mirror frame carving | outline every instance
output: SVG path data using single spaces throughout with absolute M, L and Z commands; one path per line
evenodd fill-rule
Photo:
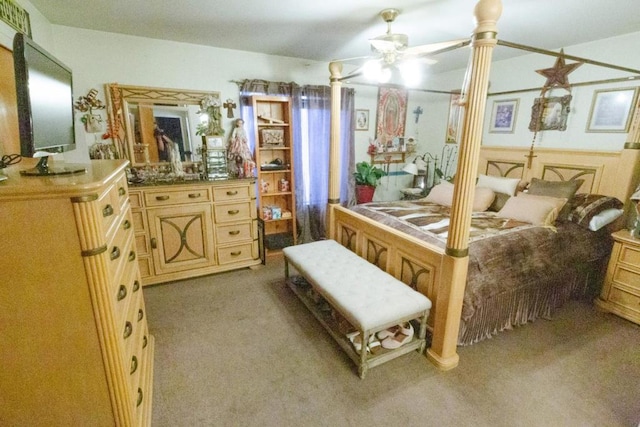
M 131 124 L 129 121 L 128 106 L 131 102 L 171 105 L 200 105 L 202 100 L 207 96 L 213 96 L 220 99 L 220 92 L 214 91 L 207 91 L 150 87 L 143 86 L 121 85 L 117 83 L 106 83 L 105 88 L 107 103 L 107 113 L 110 132 L 114 143 L 130 162 L 132 167 L 144 166 L 148 163 L 140 162 L 135 162 L 134 147 L 135 142 Z M 149 164 L 167 164 L 167 162 L 152 162 Z

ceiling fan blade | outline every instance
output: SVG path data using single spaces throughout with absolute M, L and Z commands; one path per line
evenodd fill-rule
M 433 54 L 441 53 L 447 51 L 459 48 L 467 45 L 470 43 L 470 39 L 457 39 L 457 40 L 428 44 L 411 47 L 409 47 L 404 50 L 404 54 L 414 55 Z

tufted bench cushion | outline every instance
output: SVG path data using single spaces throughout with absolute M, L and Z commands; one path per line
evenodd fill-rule
M 313 287 L 321 295 L 347 319 L 353 326 L 362 331 L 370 330 L 375 331 L 393 324 L 397 321 L 411 315 L 427 311 L 431 308 L 431 302 L 428 298 L 341 245 L 332 239 L 283 248 L 285 258 Z

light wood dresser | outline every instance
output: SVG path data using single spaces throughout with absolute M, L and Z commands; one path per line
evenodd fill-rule
M 234 180 L 205 181 L 180 184 L 132 187 L 130 193 L 138 261 L 143 285 L 155 284 L 241 268 L 255 266 L 261 263 L 259 248 L 255 186 L 255 179 L 238 179 Z
M 134 232 L 125 173 L 126 160 L 96 160 L 87 165 L 88 173 L 50 177 L 22 177 L 18 171 L 26 168 L 32 159 L 24 159 L 21 163 L 2 170 L 8 179 L 0 183 L 1 252 L 0 261 L 0 406 L 0 425 L 46 425 L 125 426 L 150 425 L 153 375 L 154 338 L 149 333 L 134 241 Z
M 596 299 L 595 303 L 597 307 L 620 316 L 640 325 L 640 240 L 631 236 L 629 230 L 621 230 L 612 234 L 614 243 L 605 281 L 600 297 Z

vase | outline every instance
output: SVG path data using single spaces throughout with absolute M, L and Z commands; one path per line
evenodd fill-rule
M 368 185 L 356 185 L 356 200 L 358 204 L 364 203 L 368 203 L 372 201 L 375 190 L 376 187 Z

